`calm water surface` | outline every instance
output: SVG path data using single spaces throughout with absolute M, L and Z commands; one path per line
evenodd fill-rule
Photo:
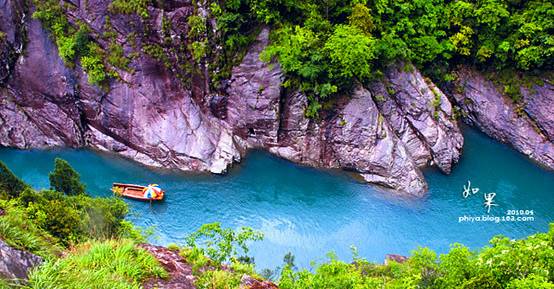
M 381 262 L 386 253 L 407 254 L 419 246 L 427 246 L 439 252 L 446 252 L 450 243 L 459 242 L 474 248 L 482 247 L 494 235 L 503 234 L 516 239 L 548 228 L 548 223 L 554 221 L 554 173 L 543 170 L 507 146 L 494 142 L 475 130 L 465 128 L 465 144 L 463 157 L 450 176 L 446 176 L 435 170 L 425 171 L 430 188 L 428 196 L 420 200 L 405 200 L 393 198 L 373 187 L 358 182 L 345 173 L 301 167 L 262 152 L 251 152 L 239 167 L 235 167 L 227 176 L 195 175 L 151 170 L 130 161 L 108 154 L 100 154 L 85 150 L 24 151 L 0 148 L 0 158 L 18 175 L 38 189 L 48 187 L 48 172 L 52 170 L 54 158 L 59 156 L 67 160 L 79 171 L 91 194 L 97 196 L 110 196 L 111 182 L 126 182 L 142 184 L 157 183 L 167 191 L 166 201 L 150 206 L 146 203 L 127 200 L 133 212 L 129 218 L 140 226 L 155 226 L 155 236 L 151 242 L 162 244 L 183 243 L 183 237 L 204 223 L 218 221 L 227 227 L 250 226 L 264 232 L 266 239 L 253 245 L 252 251 L 259 269 L 281 266 L 282 256 L 290 251 L 295 255 L 297 265 L 308 268 L 311 261 L 323 261 L 327 252 L 334 251 L 342 260 L 350 261 L 350 245 L 356 245 L 360 255 L 374 261 Z M 486 212 L 483 203 L 484 192 L 496 192 L 495 202 L 499 205 L 491 209 L 491 215 L 503 216 L 508 209 L 534 210 L 534 222 L 496 222 L 460 223 L 459 218 L 465 215 L 480 216 Z M 465 199 L 462 195 L 463 187 L 469 179 L 481 191 Z

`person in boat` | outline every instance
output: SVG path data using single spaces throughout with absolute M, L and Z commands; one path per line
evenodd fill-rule
M 161 189 L 159 188 L 157 184 L 151 184 L 149 185 L 143 189 L 144 195 L 144 197 L 149 199 L 153 199 L 157 198 L 160 193 L 161 193 Z

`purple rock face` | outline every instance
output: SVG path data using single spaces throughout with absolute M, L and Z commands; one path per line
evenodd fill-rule
M 56 47 L 42 28 L 40 22 L 33 20 L 26 22 L 29 40 L 26 46 L 25 53 L 19 57 L 6 88 L 1 90 L 0 109 L 0 145 L 22 148 L 61 146 L 77 147 L 83 144 L 81 133 L 79 110 L 74 88 L 74 82 L 71 72 L 59 57 Z
M 288 98 L 285 105 L 278 145 L 271 147 L 270 151 L 280 156 L 297 162 L 320 167 L 341 168 L 358 172 L 367 182 L 374 183 L 401 193 L 418 196 L 423 195 L 427 188 L 422 175 L 404 145 L 397 137 L 375 104 L 368 90 L 359 86 L 355 91 L 351 99 L 346 99 L 333 117 L 317 123 L 304 117 L 304 111 L 307 100 L 302 94 L 297 93 Z
M 256 41 L 244 58 L 241 64 L 233 70 L 233 73 L 228 91 L 227 121 L 233 129 L 234 133 L 242 138 L 247 142 L 249 146 L 256 146 L 260 147 L 276 143 L 279 126 L 280 108 L 280 91 L 282 74 L 278 64 L 268 64 L 260 61 L 259 57 L 261 52 L 269 43 L 269 29 L 263 29 Z
M 463 143 L 463 137 L 457 124 L 453 117 L 452 105 L 449 100 L 431 81 L 426 79 L 414 68 L 410 66 L 410 71 L 404 71 L 405 64 L 400 63 L 391 67 L 386 73 L 384 80 L 372 84 L 371 88 L 380 109 L 395 132 L 406 145 L 410 154 L 418 166 L 423 167 L 429 164 L 434 164 L 445 173 L 450 173 L 452 167 L 459 159 Z
M 537 85 L 533 85 L 530 89 L 522 88 L 523 99 L 526 104 L 524 109 L 530 118 L 537 126 L 540 130 L 540 132 L 546 136 L 550 142 L 554 142 L 554 85 L 551 80 L 545 79 L 542 86 Z
M 511 145 L 516 149 L 541 164 L 554 170 L 554 145 L 535 123 L 540 124 L 545 128 L 552 123 L 552 113 L 548 113 L 544 110 L 552 110 L 552 106 L 548 106 L 548 102 L 552 100 L 552 94 L 547 91 L 552 87 L 537 88 L 546 94 L 532 96 L 528 94 L 524 97 L 530 100 L 531 118 L 524 114 L 518 114 L 512 101 L 500 93 L 493 83 L 471 68 L 464 67 L 457 71 L 457 87 L 453 95 L 461 109 L 467 122 L 475 126 L 493 138 Z M 545 107 L 537 109 L 538 102 Z
M 17 281 L 26 280 L 29 271 L 43 262 L 42 258 L 31 253 L 26 252 L 15 249 L 6 244 L 4 241 L 0 240 L 0 278 L 10 280 L 15 280 Z

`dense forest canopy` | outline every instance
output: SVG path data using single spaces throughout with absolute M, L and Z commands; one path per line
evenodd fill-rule
M 452 80 L 448 70 L 455 64 L 465 63 L 498 70 L 515 68 L 529 73 L 552 68 L 554 57 L 554 5 L 552 1 L 492 0 L 466 1 L 431 0 L 378 0 L 368 1 L 352 0 L 348 1 L 320 0 L 301 1 L 283 0 L 260 1 L 254 0 L 233 0 L 211 5 L 219 11 L 224 10 L 218 17 L 220 28 L 225 32 L 229 50 L 244 37 L 243 32 L 255 23 L 270 25 L 273 29 L 273 44 L 265 51 L 264 60 L 276 58 L 288 77 L 287 85 L 295 86 L 303 91 L 311 101 L 307 112 L 308 116 L 315 116 L 325 100 L 330 96 L 347 91 L 355 81 L 365 82 L 379 76 L 381 68 L 395 60 L 408 60 L 427 72 L 431 76 L 444 81 Z

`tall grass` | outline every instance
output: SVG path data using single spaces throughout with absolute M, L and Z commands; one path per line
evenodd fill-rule
M 150 277 L 166 278 L 167 274 L 154 257 L 144 250 L 136 247 L 132 241 L 124 240 L 93 241 L 81 244 L 77 247 L 65 258 L 49 261 L 31 273 L 29 280 L 29 288 L 52 289 L 104 288 L 123 289 L 130 289 L 141 288 L 141 282 Z
M 56 256 L 60 254 L 62 250 L 57 244 L 55 238 L 50 235 L 45 231 L 37 227 L 37 225 L 29 219 L 24 209 L 18 206 L 12 201 L 0 201 L 0 207 L 5 211 L 5 215 L 0 217 L 0 238 L 9 245 L 14 248 L 21 250 L 25 250 L 48 259 Z

